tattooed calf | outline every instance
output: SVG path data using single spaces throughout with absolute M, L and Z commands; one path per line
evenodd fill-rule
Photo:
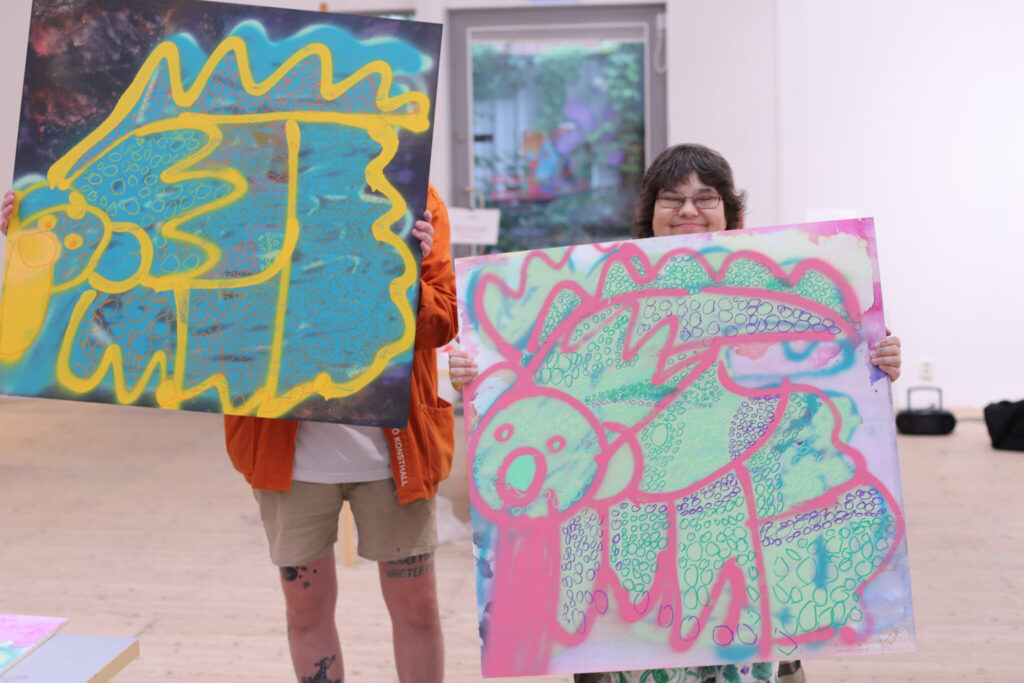
M 306 578 L 308 574 L 308 567 L 303 565 L 294 567 L 289 566 L 280 568 L 281 577 L 283 581 L 290 583 L 301 580 L 301 584 L 304 589 L 308 589 L 311 585 L 309 580 Z M 316 574 L 317 570 L 313 569 L 311 574 Z
M 425 575 L 429 573 L 433 570 L 433 564 L 432 553 L 423 554 L 385 563 L 384 575 L 388 578 L 417 578 Z
M 327 678 L 327 670 L 332 666 L 336 659 L 336 656 L 332 655 L 322 659 L 316 663 L 317 671 L 314 676 L 305 676 L 301 678 L 300 683 L 341 683 L 341 677 L 335 678 Z

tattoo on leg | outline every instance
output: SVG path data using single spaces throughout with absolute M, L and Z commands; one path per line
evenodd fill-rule
M 341 677 L 332 679 L 327 677 L 327 671 L 336 660 L 336 656 L 332 655 L 322 659 L 316 663 L 317 671 L 314 676 L 303 676 L 300 683 L 341 683 Z
M 384 571 L 386 578 L 417 578 L 425 575 L 429 573 L 433 570 L 433 565 L 432 552 L 420 555 L 414 556 L 400 560 L 385 563 L 386 566 Z
M 280 570 L 282 580 L 289 583 L 301 580 L 301 584 L 303 588 L 309 588 L 311 584 L 306 578 L 308 571 L 307 566 L 298 566 L 296 567 L 281 567 Z M 314 569 L 311 573 L 316 574 L 318 570 Z

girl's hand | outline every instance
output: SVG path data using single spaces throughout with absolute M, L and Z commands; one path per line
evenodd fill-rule
M 878 342 L 871 351 L 871 362 L 888 375 L 891 381 L 895 381 L 899 378 L 901 371 L 901 343 L 899 338 L 893 335 L 887 327 L 886 332 L 887 336 Z
M 457 348 L 449 352 L 448 357 L 449 372 L 452 385 L 456 390 L 461 390 L 463 386 L 476 378 L 479 372 L 475 359 L 467 352 L 461 349 Z
M 416 221 L 412 232 L 413 236 L 420 240 L 421 253 L 424 258 L 428 256 L 433 244 L 434 229 L 431 223 L 432 219 L 432 215 L 430 211 L 425 211 L 423 215 L 424 220 Z

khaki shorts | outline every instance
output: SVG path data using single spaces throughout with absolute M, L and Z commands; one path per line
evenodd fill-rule
M 349 500 L 357 530 L 358 540 L 357 552 L 362 558 L 379 562 L 394 561 L 431 552 L 437 547 L 435 500 L 417 500 L 404 505 L 398 502 L 394 480 L 386 479 L 381 481 L 339 484 L 324 484 L 293 481 L 289 491 L 254 490 L 269 543 L 272 562 L 279 567 L 296 566 L 322 557 L 331 551 L 338 538 L 338 523 L 343 501 Z

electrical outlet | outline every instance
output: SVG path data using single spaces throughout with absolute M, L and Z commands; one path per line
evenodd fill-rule
M 919 380 L 923 382 L 930 382 L 934 380 L 935 365 L 934 361 L 927 359 L 920 360 L 919 371 Z

